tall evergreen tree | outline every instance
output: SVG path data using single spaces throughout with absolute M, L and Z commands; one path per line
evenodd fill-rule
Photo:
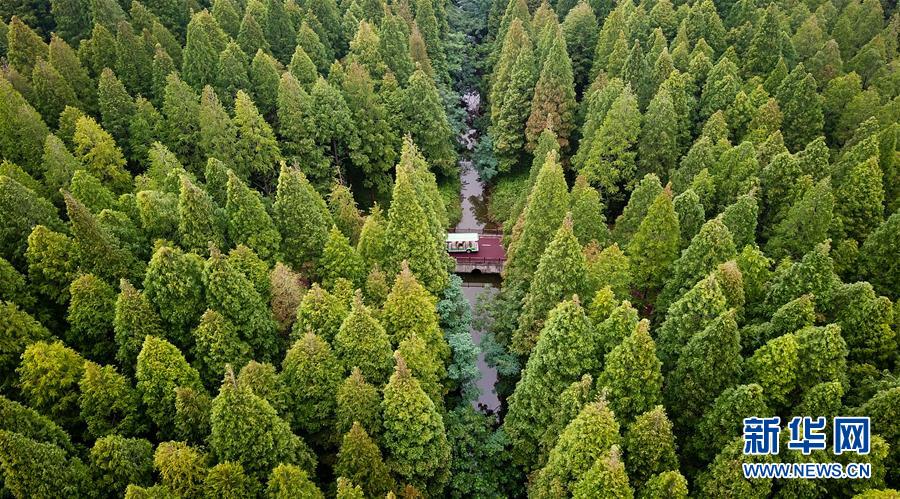
M 201 188 L 193 184 L 185 174 L 181 179 L 181 186 L 178 204 L 179 222 L 178 232 L 182 246 L 188 250 L 200 254 L 207 254 L 211 246 L 220 247 L 224 246 L 224 233 L 221 218 L 214 203 L 208 193 Z
M 360 485 L 363 490 L 372 497 L 381 496 L 394 488 L 394 483 L 389 473 L 389 469 L 383 461 L 381 452 L 375 443 L 360 424 L 354 423 L 350 431 L 344 435 L 337 458 L 338 459 L 335 469 L 336 474 Z M 340 495 L 340 483 L 339 488 L 338 495 Z
M 593 58 L 599 32 L 595 12 L 587 2 L 579 2 L 577 6 L 568 11 L 561 26 L 565 38 L 567 49 L 571 59 L 576 93 L 580 95 L 587 86 L 590 68 Z
M 518 164 L 522 157 L 526 141 L 524 125 L 530 113 L 534 88 L 537 78 L 537 70 L 531 42 L 523 32 L 522 39 L 514 60 L 508 61 L 501 59 L 500 64 L 505 72 L 498 76 L 506 76 L 507 80 L 496 82 L 494 88 L 496 93 L 501 83 L 504 89 L 502 93 L 495 95 L 499 102 L 492 102 L 492 110 L 497 109 L 492 115 L 493 121 L 491 135 L 494 151 L 500 162 L 500 171 L 508 171 Z M 516 35 L 518 30 L 522 29 L 517 18 L 507 37 Z
M 189 365 L 178 348 L 165 340 L 151 336 L 146 336 L 141 351 L 137 358 L 136 371 L 137 389 L 146 408 L 145 412 L 159 432 L 160 436 L 164 438 L 173 434 L 175 419 L 175 387 L 187 387 L 202 390 L 199 375 L 195 369 Z
M 606 387 L 611 407 L 619 420 L 625 423 L 654 407 L 662 401 L 662 383 L 661 364 L 656 355 L 655 344 L 649 333 L 649 323 L 643 320 L 633 332 L 607 354 L 604 361 L 604 369 L 597 380 L 598 386 Z
M 398 345 L 404 340 L 415 334 L 421 338 L 428 346 L 428 350 L 443 362 L 449 359 L 450 351 L 439 325 L 439 318 L 435 310 L 436 299 L 417 280 L 409 268 L 403 265 L 386 300 L 380 318 L 391 341 L 392 345 Z
M 281 375 L 282 382 L 285 388 L 286 406 L 291 418 L 292 427 L 313 434 L 332 427 L 335 409 L 335 394 L 340 383 L 342 370 L 329 345 L 321 338 L 309 331 L 295 342 L 284 358 Z
M 659 290 L 670 272 L 670 268 L 678 253 L 680 234 L 677 217 L 673 208 L 671 191 L 667 189 L 661 192 L 647 209 L 647 213 L 634 236 L 625 248 L 632 267 L 634 282 L 644 283 L 643 287 L 646 291 Z
M 447 441 L 444 424 L 432 401 L 421 388 L 419 382 L 413 377 L 402 356 L 396 356 L 396 370 L 385 387 L 382 405 L 385 432 L 382 441 L 387 457 L 387 463 L 399 481 L 410 484 L 428 492 L 439 494 L 449 478 L 450 447 Z
M 327 239 L 327 232 L 332 223 L 325 202 L 313 188 L 303 173 L 295 169 L 282 166 L 281 168 L 273 211 L 274 222 L 281 235 L 285 255 L 285 261 L 298 270 L 308 264 L 315 265 L 323 250 Z
M 410 77 L 407 85 L 403 92 L 403 107 L 405 123 L 405 127 L 429 164 L 439 172 L 449 175 L 453 170 L 456 159 L 456 154 L 452 146 L 453 132 L 448 121 L 440 96 L 432 78 L 419 68 Z
M 182 64 L 182 73 L 186 82 L 192 86 L 195 91 L 199 91 L 207 84 L 211 85 L 215 84 L 219 58 L 219 54 L 226 48 L 227 40 L 227 35 L 223 32 L 214 18 L 207 10 L 194 13 L 187 27 L 187 35 Z
M 529 117 L 526 126 L 527 150 L 534 150 L 541 131 L 550 127 L 556 134 L 562 152 L 568 151 L 570 144 L 570 138 L 574 130 L 574 122 L 576 106 L 573 70 L 571 61 L 567 52 L 565 41 L 560 34 L 554 41 L 547 55 L 536 84 Z
M 217 91 L 223 101 L 229 108 L 233 106 L 234 102 L 234 96 L 238 90 L 250 91 L 251 86 L 248 74 L 248 63 L 247 56 L 234 41 L 228 43 L 224 49 L 219 55 L 216 76 L 214 83 Z
M 816 91 L 817 86 L 815 80 L 805 69 L 802 63 L 796 66 L 785 78 L 778 87 L 775 96 L 784 115 L 783 125 L 785 144 L 790 151 L 796 151 L 803 147 L 822 133 L 823 125 L 822 99 Z
M 226 212 L 228 219 L 228 239 L 235 245 L 245 245 L 251 249 L 264 260 L 272 260 L 278 253 L 281 238 L 258 193 L 250 188 L 239 179 L 233 172 L 228 171 Z
M 280 149 L 271 127 L 260 114 L 252 100 L 246 92 L 239 90 L 236 94 L 234 124 L 238 131 L 238 137 L 237 148 L 239 156 L 247 165 L 250 172 L 267 180 L 274 173 L 276 165 L 282 158 Z
M 387 110 L 377 93 L 370 75 L 363 66 L 351 63 L 343 83 L 344 97 L 357 129 L 358 141 L 351 143 L 349 153 L 350 159 L 361 175 L 363 185 L 370 188 L 381 194 L 386 194 L 390 187 L 390 171 L 397 156 L 397 148 L 400 139 L 391 128 L 387 120 Z

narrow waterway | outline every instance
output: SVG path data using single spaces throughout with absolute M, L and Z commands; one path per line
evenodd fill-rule
M 487 201 L 482 183 L 469 157 L 476 144 L 476 130 L 471 126 L 474 118 L 480 112 L 481 98 L 477 91 L 469 91 L 462 96 L 461 103 L 466 109 L 468 129 L 457 139 L 469 154 L 463 154 L 459 162 L 459 168 L 461 184 L 461 194 L 462 216 L 456 230 L 478 232 L 486 228 L 491 229 L 487 221 Z M 484 354 L 480 352 L 477 364 L 481 376 L 477 384 L 480 391 L 480 397 L 472 403 L 485 410 L 494 411 L 499 409 L 500 403 L 494 388 L 497 378 L 497 371 L 486 363 Z M 463 292 L 473 311 L 481 294 L 493 288 L 500 288 L 500 276 L 480 274 L 459 274 L 463 281 Z M 479 346 L 484 333 L 473 324 L 471 332 L 475 344 Z

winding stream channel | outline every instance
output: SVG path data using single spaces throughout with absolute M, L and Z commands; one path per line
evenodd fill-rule
M 456 227 L 457 231 L 479 232 L 487 228 L 493 228 L 487 220 L 487 200 L 481 180 L 469 157 L 475 146 L 477 132 L 472 126 L 473 119 L 480 112 L 481 96 L 477 91 L 471 90 L 462 95 L 461 104 L 465 107 L 468 129 L 457 139 L 468 153 L 462 155 L 459 161 L 459 171 L 461 183 L 461 194 L 462 216 Z M 485 355 L 480 352 L 477 363 L 480 375 L 477 385 L 480 391 L 479 398 L 472 404 L 485 410 L 494 411 L 499 409 L 500 403 L 494 388 L 497 378 L 497 371 L 485 362 Z M 480 295 L 492 288 L 500 288 L 501 279 L 499 275 L 478 274 L 459 274 L 463 281 L 463 292 L 473 311 Z M 479 345 L 484 333 L 473 324 L 471 332 L 475 344 Z

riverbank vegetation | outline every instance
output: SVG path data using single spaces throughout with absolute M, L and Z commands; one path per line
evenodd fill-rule
M 899 15 L 893 2 L 874 0 L 563 1 L 505 0 L 37 0 L 0 3 L 0 497 L 648 497 L 890 497 L 900 485 L 900 333 Z M 491 216 L 503 226 L 506 257 L 502 289 L 471 312 L 445 248 L 446 231 L 459 220 L 459 158 L 470 159 L 492 190 Z M 746 456 L 739 451 L 743 417 L 870 416 L 873 434 L 870 454 Z M 805 461 L 871 462 L 869 479 L 822 481 L 743 479 L 740 464 L 756 460 Z M 480 351 L 498 371 L 499 412 L 476 409 Z M 471 91 L 483 95 L 481 113 L 469 116 L 460 96 Z M 456 141 L 471 126 L 477 142 L 471 150 Z M 488 333 L 482 345 L 472 344 L 474 322 Z

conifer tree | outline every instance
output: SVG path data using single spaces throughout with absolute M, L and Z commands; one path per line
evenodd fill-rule
M 664 366 L 664 373 L 673 369 L 682 349 L 693 336 L 701 332 L 718 316 L 727 310 L 726 298 L 717 278 L 711 275 L 700 281 L 668 308 L 665 319 L 657 332 L 659 357 Z
M 572 188 L 569 208 L 572 214 L 573 230 L 580 244 L 584 246 L 593 241 L 604 246 L 610 239 L 610 234 L 606 222 L 603 204 L 599 192 L 588 184 L 586 177 L 578 176 Z
M 128 438 L 118 435 L 110 435 L 105 437 L 97 439 L 90 451 L 90 463 L 95 481 L 95 485 L 103 492 L 112 495 L 124 495 L 127 487 L 131 484 L 142 486 L 149 486 L 153 480 L 153 447 L 149 441 L 139 438 Z
M 7 34 L 7 57 L 11 66 L 24 75 L 30 75 L 39 58 L 45 58 L 48 50 L 48 46 L 35 31 L 30 28 L 22 19 L 15 15 L 10 19 Z
M 603 490 L 608 497 L 625 498 L 633 497 L 633 492 L 629 484 L 629 479 L 621 455 L 619 446 L 615 445 L 610 448 L 608 454 L 597 459 L 591 467 L 575 484 L 573 491 L 573 497 L 580 498 L 589 498 L 599 490 Z
M 315 457 L 302 439 L 292 433 L 288 423 L 281 419 L 269 403 L 252 392 L 249 388 L 236 382 L 233 371 L 226 369 L 225 377 L 217 397 L 212 401 L 210 447 L 219 459 L 239 462 L 250 476 L 260 479 L 268 475 L 273 468 L 280 464 L 298 465 L 306 472 L 313 472 L 315 468 Z
M 448 121 L 440 96 L 432 78 L 419 68 L 410 76 L 407 87 L 403 91 L 403 105 L 405 122 L 407 130 L 429 164 L 438 171 L 448 174 L 451 172 L 456 160 L 456 154 L 452 147 L 452 140 L 453 132 Z
M 571 59 L 576 93 L 580 95 L 587 86 L 590 68 L 593 58 L 599 32 L 595 12 L 587 2 L 579 2 L 577 6 L 568 11 L 561 26 L 565 38 L 567 49 Z
M 134 94 L 148 94 L 151 89 L 152 74 L 153 43 L 148 44 L 139 34 L 135 34 L 131 24 L 124 20 L 116 24 L 116 61 L 115 70 L 125 86 Z
M 357 424 L 375 439 L 382 432 L 381 397 L 378 389 L 367 382 L 358 368 L 353 368 L 350 375 L 341 384 L 338 388 L 336 396 L 336 417 L 335 434 L 340 435 L 346 434 L 353 426 Z
M 604 457 L 613 445 L 618 446 L 620 441 L 619 424 L 614 420 L 614 415 L 602 399 L 584 406 L 578 416 L 570 422 L 561 435 L 556 445 L 550 453 L 546 466 L 540 470 L 529 491 L 535 497 L 554 497 L 574 493 L 579 479 L 589 472 L 594 463 Z
M 351 63 L 343 83 L 344 96 L 357 131 L 358 140 L 350 144 L 349 153 L 350 160 L 362 175 L 363 185 L 374 189 L 380 193 L 386 193 L 390 188 L 391 179 L 389 173 L 396 159 L 399 138 L 391 128 L 387 120 L 387 110 L 375 89 L 369 74 L 363 66 Z
M 897 296 L 898 287 L 897 282 L 898 268 L 895 261 L 892 257 L 896 252 L 898 242 L 897 235 L 900 231 L 900 212 L 896 212 L 870 234 L 860 249 L 859 265 L 861 274 L 868 279 L 879 293 L 889 296 Z
M 198 91 L 206 85 L 215 83 L 218 66 L 219 54 L 226 48 L 227 37 L 211 14 L 206 10 L 194 13 L 187 27 L 187 35 L 182 64 L 182 73 L 186 82 Z
M 286 63 L 294 49 L 296 32 L 284 10 L 284 2 L 276 0 L 266 0 L 266 6 L 267 18 L 265 24 L 265 35 L 275 58 Z
M 636 233 L 626 247 L 633 274 L 633 282 L 642 283 L 645 290 L 656 290 L 660 289 L 670 271 L 671 266 L 677 255 L 680 241 L 680 232 L 678 224 L 678 219 L 673 208 L 671 191 L 667 189 L 661 192 L 647 209 L 647 214 L 641 222 Z
M 779 267 L 770 281 L 763 305 L 764 309 L 771 313 L 790 301 L 805 294 L 812 293 L 817 303 L 827 308 L 840 282 L 834 271 L 834 263 L 830 255 L 830 242 L 826 240 L 818 244 L 799 261 L 786 266 Z
M 602 188 L 612 198 L 619 200 L 622 196 L 616 194 L 624 187 L 626 191 L 632 188 L 630 179 L 636 170 L 635 161 L 636 151 L 635 147 L 640 131 L 641 116 L 638 110 L 636 97 L 627 85 L 620 94 L 614 99 L 595 133 L 591 148 L 586 155 L 580 173 L 587 176 L 590 182 Z
M 83 170 L 76 170 L 73 176 L 69 187 L 72 195 L 86 206 L 91 211 L 98 214 L 105 209 L 112 209 L 115 207 L 116 199 L 110 190 L 103 186 L 101 182 L 95 177 Z
M 392 369 L 391 345 L 389 337 L 382 326 L 362 302 L 361 293 L 357 292 L 350 314 L 346 317 L 333 341 L 335 351 L 335 355 L 344 368 L 344 372 L 348 372 L 354 368 L 359 368 L 361 372 L 369 381 L 377 386 L 381 386 L 387 382 Z
M 275 332 L 276 326 L 268 305 L 268 296 L 264 296 L 256 285 L 258 281 L 264 281 L 268 287 L 268 268 L 262 263 L 262 277 L 258 279 L 243 268 L 230 256 L 226 258 L 214 250 L 204 269 L 204 281 L 208 306 L 220 312 L 237 327 L 242 339 L 252 348 L 253 357 L 264 361 L 273 358 L 279 347 Z
M 537 78 L 537 70 L 531 42 L 523 32 L 521 45 L 515 55 L 515 59 L 508 61 L 501 59 L 499 63 L 505 72 L 498 76 L 506 76 L 506 81 L 496 81 L 494 88 L 495 93 L 501 91 L 497 88 L 503 85 L 503 93 L 497 95 L 498 102 L 492 102 L 492 122 L 491 137 L 495 153 L 500 161 L 500 171 L 508 171 L 518 164 L 523 154 L 526 141 L 524 125 L 530 113 L 534 88 Z M 517 30 L 521 30 L 520 22 L 516 19 L 507 37 L 516 36 Z
M 264 53 L 270 53 L 270 47 L 268 41 L 265 37 L 262 26 L 251 8 L 247 8 L 242 19 L 236 41 L 246 54 L 258 54 L 260 50 Z
M 335 394 L 340 383 L 342 370 L 329 345 L 321 338 L 310 331 L 296 341 L 287 353 L 283 361 L 281 377 L 285 390 L 287 408 L 290 415 L 292 427 L 314 434 L 332 427 L 335 408 Z
M 0 256 L 14 263 L 20 262 L 26 250 L 26 244 L 28 237 L 34 227 L 42 225 L 48 228 L 62 230 L 62 224 L 53 205 L 38 194 L 12 179 L 4 175 L 0 175 L 0 225 Z
M 340 297 L 333 295 L 326 290 L 320 287 L 318 283 L 314 283 L 310 289 L 304 296 L 297 311 L 297 318 L 291 336 L 292 340 L 302 339 L 306 332 L 314 332 L 328 342 L 332 341 L 349 311 L 348 306 Z
M 27 345 L 21 356 L 21 363 L 17 369 L 18 379 L 17 385 L 21 392 L 23 398 L 28 405 L 41 413 L 46 415 L 58 424 L 70 430 L 80 428 L 78 383 L 83 374 L 85 361 L 78 353 L 57 340 L 51 343 L 41 341 Z
M 644 176 L 631 193 L 627 204 L 613 225 L 612 238 L 620 245 L 625 246 L 637 231 L 642 221 L 646 216 L 648 208 L 663 190 L 658 177 L 654 174 L 649 174 Z
M 861 241 L 882 222 L 884 209 L 884 189 L 881 180 L 883 174 L 876 158 L 873 157 L 850 166 L 847 172 L 842 175 L 842 179 L 836 189 L 835 197 L 842 201 L 836 205 L 837 214 L 845 231 L 849 236 Z
M 530 114 L 526 126 L 527 150 L 533 150 L 542 131 L 547 128 L 551 128 L 557 136 L 561 151 L 565 152 L 569 149 L 570 137 L 574 129 L 574 121 L 576 109 L 574 79 L 571 60 L 566 50 L 566 44 L 560 33 L 553 42 L 545 60 L 535 87 Z
M 326 155 L 331 163 L 330 168 L 336 171 L 346 154 L 349 147 L 355 147 L 358 139 L 354 132 L 351 113 L 341 92 L 339 86 L 334 85 L 320 76 L 310 91 L 309 109 L 310 119 L 316 124 L 308 129 L 315 143 Z M 326 179 L 326 184 L 331 182 L 330 174 Z
M 89 434 L 95 438 L 113 434 L 132 435 L 142 431 L 141 416 L 138 412 L 140 398 L 126 377 L 118 373 L 113 366 L 101 366 L 89 361 L 84 364 L 84 373 L 79 383 L 81 419 L 86 423 Z
M 83 269 L 111 282 L 118 278 L 139 274 L 142 268 L 133 255 L 127 248 L 121 246 L 120 242 L 116 236 L 98 224 L 97 220 L 83 205 L 73 198 L 69 193 L 64 194 L 68 215 L 77 248 L 78 260 Z
M 783 219 L 773 228 L 772 235 L 766 244 L 766 252 L 776 258 L 785 256 L 800 257 L 812 250 L 814 246 L 825 239 L 831 226 L 835 201 L 829 178 L 825 178 L 807 190 L 791 207 Z
M 667 180 L 676 167 L 676 162 L 679 156 L 678 131 L 678 117 L 669 90 L 663 85 L 650 102 L 644 119 L 638 144 L 638 164 L 640 173 L 654 173 L 663 180 Z
M 184 387 L 202 390 L 199 374 L 187 362 L 179 349 L 165 340 L 151 336 L 146 336 L 136 362 L 136 387 L 146 408 L 145 412 L 163 438 L 174 433 L 176 387 Z
M 290 64 L 288 66 L 288 70 L 302 85 L 305 90 L 309 90 L 318 78 L 319 74 L 314 64 L 307 53 L 304 51 L 302 46 L 298 45 L 295 50 L 291 58 Z
M 57 205 L 61 204 L 62 198 L 59 189 L 67 188 L 75 170 L 82 168 L 78 161 L 69 151 L 64 143 L 56 135 L 47 134 L 43 148 L 42 162 L 44 169 L 43 184 L 51 194 L 50 199 Z
M 535 345 L 548 313 L 560 300 L 568 298 L 573 294 L 585 294 L 585 262 L 581 247 L 573 231 L 571 216 L 568 215 L 541 257 L 528 292 L 523 301 L 522 311 L 519 317 L 519 326 L 512 338 L 512 348 L 521 355 L 527 355 Z
M 675 421 L 681 427 L 686 427 L 696 420 L 724 389 L 733 384 L 741 369 L 740 342 L 734 310 L 721 314 L 701 332 L 692 336 L 681 352 L 674 370 L 668 380 L 665 393 L 675 416 Z
M 203 281 L 203 260 L 195 254 L 183 252 L 179 249 L 161 245 L 153 255 L 148 265 L 146 274 L 143 282 L 144 294 L 149 302 L 153 304 L 159 312 L 165 327 L 179 344 L 186 345 L 187 331 L 196 324 L 205 308 Z
M 699 197 L 693 189 L 689 189 L 674 198 L 673 203 L 677 215 L 679 220 L 679 226 L 681 234 L 681 247 L 684 248 L 688 246 L 693 238 L 700 230 L 704 223 L 705 215 L 705 211 L 703 206 L 700 202 Z
M 227 201 L 225 206 L 227 217 L 228 240 L 237 245 L 245 245 L 251 249 L 264 260 L 272 260 L 278 253 L 281 238 L 258 193 L 247 186 L 229 169 L 227 185 Z
M 234 102 L 234 96 L 238 90 L 249 91 L 251 86 L 248 74 L 248 63 L 247 56 L 234 41 L 228 43 L 218 57 L 218 62 L 216 76 L 214 83 L 217 91 L 223 101 L 228 108 L 232 107 Z
M 97 277 L 91 274 L 83 274 L 72 282 L 69 287 L 70 299 L 68 313 L 66 319 L 70 326 L 66 336 L 67 342 L 92 359 L 99 361 L 108 361 L 112 359 L 114 345 L 112 341 L 113 320 L 115 312 L 115 293 L 110 286 Z
M 822 99 L 816 91 L 817 86 L 814 78 L 806 71 L 802 63 L 796 66 L 784 79 L 778 87 L 775 96 L 784 117 L 782 128 L 784 132 L 785 144 L 790 151 L 796 151 L 803 147 L 822 133 L 823 125 Z
M 112 190 L 117 193 L 122 193 L 130 189 L 132 182 L 131 176 L 124 168 L 126 162 L 121 151 L 117 146 L 112 136 L 91 118 L 86 116 L 78 119 L 73 137 L 75 148 L 74 153 L 90 173 L 102 181 Z
M 238 131 L 238 138 L 237 149 L 240 158 L 246 162 L 251 173 L 267 177 L 274 173 L 276 164 L 281 160 L 281 153 L 271 127 L 262 117 L 248 94 L 243 91 L 238 91 L 235 102 L 235 112 L 234 123 Z
M 548 154 L 540 169 L 521 216 L 523 221 L 519 232 L 508 245 L 507 260 L 504 269 L 504 277 L 506 284 L 504 294 L 508 296 L 514 311 L 513 317 L 517 317 L 519 308 L 536 269 L 544 249 L 548 245 L 564 217 L 568 206 L 568 194 L 564 176 L 557 154 L 553 152 Z
M 429 216 L 428 199 L 417 196 L 416 182 L 414 166 L 408 158 L 399 164 L 388 219 L 384 240 L 392 242 L 391 250 L 386 256 L 385 269 L 391 276 L 400 271 L 402 266 L 401 262 L 407 262 L 409 268 L 432 294 L 440 293 L 446 286 L 447 278 L 444 253 L 436 237 L 435 230 L 444 230 L 433 226 L 439 222 Z M 431 226 L 421 223 L 428 220 Z M 413 150 L 409 158 L 417 153 Z
M 539 452 L 541 443 L 549 441 L 551 448 L 558 435 L 547 435 L 552 417 L 551 407 L 556 407 L 557 395 L 572 383 L 580 379 L 583 373 L 595 373 L 599 371 L 601 354 L 600 347 L 599 328 L 593 328 L 579 302 L 574 300 L 566 300 L 558 305 L 549 315 L 542 332 L 523 372 L 522 377 L 509 401 L 509 411 L 504 422 L 504 430 L 511 440 L 513 461 L 531 470 L 541 466 L 546 450 Z
M 653 476 L 671 470 L 678 470 L 678 458 L 676 452 L 676 445 L 672 424 L 669 420 L 664 409 L 660 404 L 639 415 L 628 428 L 624 436 L 625 464 L 631 482 L 637 490 L 641 490 Z
M 74 240 L 63 234 L 56 232 L 42 225 L 37 225 L 27 238 L 27 249 L 24 256 L 27 262 L 29 280 L 35 291 L 48 298 L 54 303 L 63 304 L 68 300 L 68 284 L 76 277 L 76 264 L 70 257 L 76 250 Z
M 381 451 L 362 426 L 355 422 L 350 430 L 343 438 L 337 458 L 335 469 L 336 474 L 358 484 L 367 495 L 373 497 L 379 497 L 394 488 L 394 483 L 389 473 L 389 469 L 383 461 Z
M 0 435 L 0 466 L 4 471 L 4 487 L 13 495 L 22 497 L 31 496 L 46 496 L 63 495 L 75 497 L 92 491 L 88 469 L 78 457 L 69 457 L 65 451 L 50 443 L 40 442 L 16 432 L 1 430 Z
M 449 477 L 450 446 L 447 441 L 444 424 L 432 401 L 421 388 L 419 382 L 414 378 L 402 357 L 398 355 L 396 370 L 385 387 L 382 405 L 385 432 L 382 441 L 387 458 L 387 463 L 399 481 L 410 484 L 420 489 L 439 494 Z
M 251 349 L 239 336 L 234 324 L 221 314 L 213 310 L 208 310 L 203 314 L 197 327 L 192 333 L 195 344 L 193 352 L 196 365 L 202 379 L 208 387 L 215 387 L 226 365 L 243 366 L 250 359 Z
M 635 330 L 607 354 L 604 361 L 604 369 L 597 381 L 598 385 L 606 388 L 610 404 L 619 421 L 626 422 L 649 410 L 662 401 L 662 383 L 661 364 L 656 355 L 655 344 L 649 333 L 649 323 L 643 320 Z
M 293 75 L 289 72 L 284 72 L 278 84 L 277 103 L 278 130 L 284 154 L 287 159 L 300 165 L 308 178 L 312 178 L 313 183 L 318 186 L 323 185 L 331 181 L 334 174 L 334 168 L 315 142 L 313 129 L 315 125 L 312 106 L 311 98 Z
M 322 499 L 325 497 L 312 481 L 306 471 L 295 465 L 287 464 L 280 464 L 273 469 L 269 479 L 266 491 L 269 497 L 281 499 L 305 498 L 316 499 Z
M 210 245 L 221 248 L 224 244 L 224 232 L 217 209 L 209 195 L 202 188 L 195 186 L 185 174 L 181 179 L 181 186 L 178 204 L 179 220 L 178 232 L 182 246 L 188 250 L 201 254 L 208 253 Z
M 686 293 L 701 279 L 707 275 L 719 264 L 736 257 L 736 251 L 731 232 L 721 219 L 717 218 L 706 222 L 681 255 L 672 265 L 672 273 L 657 301 L 657 307 L 661 310 L 665 310 L 669 304 Z
M 416 333 L 428 346 L 429 351 L 443 361 L 449 358 L 449 348 L 439 327 L 438 317 L 435 308 L 436 300 L 417 280 L 410 270 L 404 266 L 398 275 L 388 296 L 381 314 L 380 318 L 393 345 L 398 345 L 405 339 Z
M 164 337 L 161 320 L 145 295 L 136 289 L 126 280 L 121 280 L 120 285 L 120 292 L 115 303 L 115 310 L 112 324 L 114 332 L 115 342 L 117 346 L 116 359 L 120 367 L 126 374 L 133 375 L 137 357 L 146 336 Z
M 325 202 L 313 188 L 302 172 L 282 165 L 273 210 L 273 217 L 275 224 L 281 235 L 285 261 L 298 270 L 306 264 L 315 265 L 323 250 L 327 239 L 327 232 L 332 223 Z
M 384 16 L 379 29 L 379 52 L 386 66 L 395 76 L 400 81 L 407 81 L 415 69 L 410 55 L 409 44 L 409 26 L 397 15 L 391 13 Z
M 80 103 L 76 94 L 64 77 L 49 63 L 43 58 L 37 58 L 31 76 L 32 85 L 30 99 L 34 104 L 38 112 L 42 114 L 46 122 L 52 126 L 57 126 L 59 115 L 67 105 L 78 106 Z
M 333 185 L 327 201 L 329 210 L 337 227 L 349 240 L 352 245 L 357 246 L 360 239 L 360 232 L 365 221 L 358 208 L 352 192 L 348 186 L 337 183 Z
M 240 12 L 243 7 L 241 1 L 237 4 L 231 0 L 215 0 L 212 4 L 210 12 L 213 17 L 222 29 L 226 33 L 233 38 L 237 38 L 239 32 L 241 20 Z

